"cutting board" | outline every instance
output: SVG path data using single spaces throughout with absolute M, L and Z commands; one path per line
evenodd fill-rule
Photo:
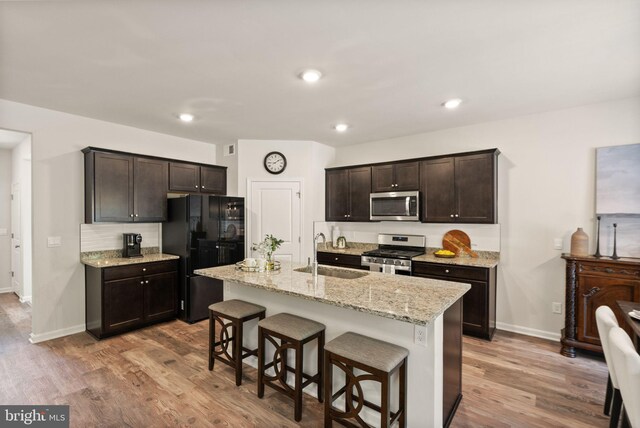
M 458 255 L 462 252 L 468 253 L 471 257 L 478 257 L 477 253 L 474 252 L 471 248 L 471 242 L 469 236 L 464 232 L 460 230 L 450 230 L 443 236 L 443 240 L 442 244 L 444 249 L 454 252 Z

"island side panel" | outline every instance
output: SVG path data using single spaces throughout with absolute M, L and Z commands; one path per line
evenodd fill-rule
M 326 327 L 326 338 L 327 342 L 346 332 L 351 331 L 399 345 L 409 350 L 408 367 L 408 403 L 407 407 L 408 427 L 441 427 L 443 423 L 443 316 L 441 315 L 432 323 L 426 326 L 426 347 L 414 344 L 414 325 L 353 310 L 277 293 L 242 285 L 225 280 L 224 293 L 225 300 L 240 299 L 265 306 L 269 316 L 284 312 L 304 317 L 323 323 Z M 317 350 L 316 343 L 306 345 L 304 366 L 310 375 L 315 373 Z M 245 323 L 245 338 L 244 345 L 250 348 L 257 347 L 257 322 Z M 379 386 L 365 384 L 365 394 L 370 402 L 379 402 Z M 365 420 L 376 425 L 380 422 L 378 414 L 371 412 L 365 415 Z M 334 376 L 335 385 L 344 380 L 344 375 L 336 369 Z M 393 390 L 392 409 L 397 409 L 397 383 Z M 257 368 L 257 360 L 253 356 L 244 361 L 252 366 Z M 311 385 L 304 392 L 316 396 L 315 385 Z M 271 358 L 273 351 L 267 348 L 267 359 Z
M 443 412 L 444 426 L 448 427 L 451 423 L 462 397 L 462 304 L 463 300 L 461 298 L 444 312 L 443 322 Z

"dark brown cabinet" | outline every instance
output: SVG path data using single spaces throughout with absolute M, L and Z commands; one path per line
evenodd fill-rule
M 326 221 L 369 221 L 370 217 L 369 196 L 371 192 L 371 167 L 361 167 L 326 170 L 325 217 Z
M 345 254 L 328 252 L 324 252 L 318 251 L 317 255 L 318 263 L 324 265 L 336 266 L 364 270 L 368 270 L 368 267 L 361 266 L 361 257 L 358 255 Z
M 207 166 L 178 162 L 169 162 L 169 191 L 175 191 L 195 193 L 226 194 L 226 168 L 220 167 Z
M 619 323 L 632 336 L 632 332 L 626 324 L 616 301 L 620 300 L 625 301 L 640 302 L 640 262 L 632 259 L 621 259 L 616 261 L 609 259 L 597 259 L 593 257 L 576 257 L 568 255 L 562 255 L 566 262 L 566 305 L 565 327 L 562 331 L 562 348 L 561 353 L 566 356 L 575 357 L 577 349 L 602 352 L 595 316 L 595 310 L 602 305 L 609 306 L 615 313 Z
M 491 340 L 496 328 L 496 267 L 489 268 L 422 262 L 413 262 L 413 276 L 453 281 L 470 284 L 471 288 L 463 297 L 463 333 L 469 335 Z
M 376 165 L 372 166 L 371 174 L 372 178 L 372 192 L 383 192 L 402 191 L 419 190 L 419 162 L 413 161 L 411 162 L 404 162 L 381 165 Z
M 98 339 L 127 331 L 157 322 L 174 319 L 177 313 L 177 260 L 100 268 L 85 266 L 86 284 L 86 330 Z
M 455 223 L 497 223 L 497 157 L 499 152 L 496 148 L 488 151 L 422 160 L 420 167 L 420 189 L 422 193 L 422 222 Z
M 85 223 L 104 222 L 158 222 L 165 221 L 167 217 L 166 189 L 167 185 L 167 162 L 162 160 L 150 159 L 115 153 L 88 151 L 85 155 Z

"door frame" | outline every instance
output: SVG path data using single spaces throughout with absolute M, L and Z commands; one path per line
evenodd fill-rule
M 304 179 L 301 177 L 248 177 L 246 183 L 245 210 L 246 208 L 245 219 L 245 256 L 251 248 L 252 243 L 250 243 L 252 234 L 251 215 L 247 214 L 251 212 L 252 206 L 252 198 L 251 200 L 253 185 L 254 183 L 263 182 L 271 183 L 274 182 L 297 182 L 300 186 L 300 195 L 299 199 L 300 203 L 300 225 L 299 236 L 301 237 L 300 244 L 300 257 L 302 260 L 306 242 L 306 238 L 304 234 L 304 192 L 305 194 Z
M 22 303 L 24 296 L 23 271 L 24 273 L 23 264 L 24 266 L 23 257 L 24 252 L 23 237 L 22 212 L 21 199 L 22 195 L 20 182 L 11 183 L 10 195 L 11 219 L 11 227 L 9 231 L 10 235 L 10 264 L 12 275 L 10 278 L 10 283 L 8 289 L 3 291 L 16 293 Z M 14 253 L 16 242 L 15 235 L 17 231 L 18 236 L 19 248 L 19 255 L 17 258 L 19 261 L 19 266 L 15 266 Z M 20 285 L 18 289 L 14 284 L 14 279 L 16 274 L 20 279 Z M 14 223 L 14 214 L 18 216 L 19 223 L 17 229 Z M 14 267 L 17 267 L 18 272 L 14 271 Z M 18 199 L 14 198 L 17 193 Z

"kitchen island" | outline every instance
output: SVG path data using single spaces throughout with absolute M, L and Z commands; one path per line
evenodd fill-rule
M 327 275 L 319 275 L 315 278 L 309 273 L 297 271 L 305 266 L 283 263 L 281 270 L 272 272 L 245 272 L 238 270 L 233 265 L 197 270 L 196 274 L 224 280 L 224 299 L 241 299 L 267 307 L 267 316 L 287 312 L 325 323 L 327 342 L 347 331 L 351 331 L 399 345 L 409 350 L 408 367 L 408 396 L 407 414 L 409 427 L 438 427 L 449 425 L 461 397 L 462 297 L 470 285 L 445 281 L 336 268 L 321 267 Z M 257 347 L 257 322 L 245 325 L 245 345 Z M 368 384 L 365 393 L 371 402 L 379 400 L 379 387 Z M 316 350 L 311 348 L 305 355 L 305 365 L 313 373 Z M 249 364 L 257 366 L 256 359 L 246 359 Z M 335 382 L 343 381 L 339 374 L 333 378 Z M 312 386 L 304 391 L 314 393 Z M 398 404 L 392 400 L 392 409 Z

